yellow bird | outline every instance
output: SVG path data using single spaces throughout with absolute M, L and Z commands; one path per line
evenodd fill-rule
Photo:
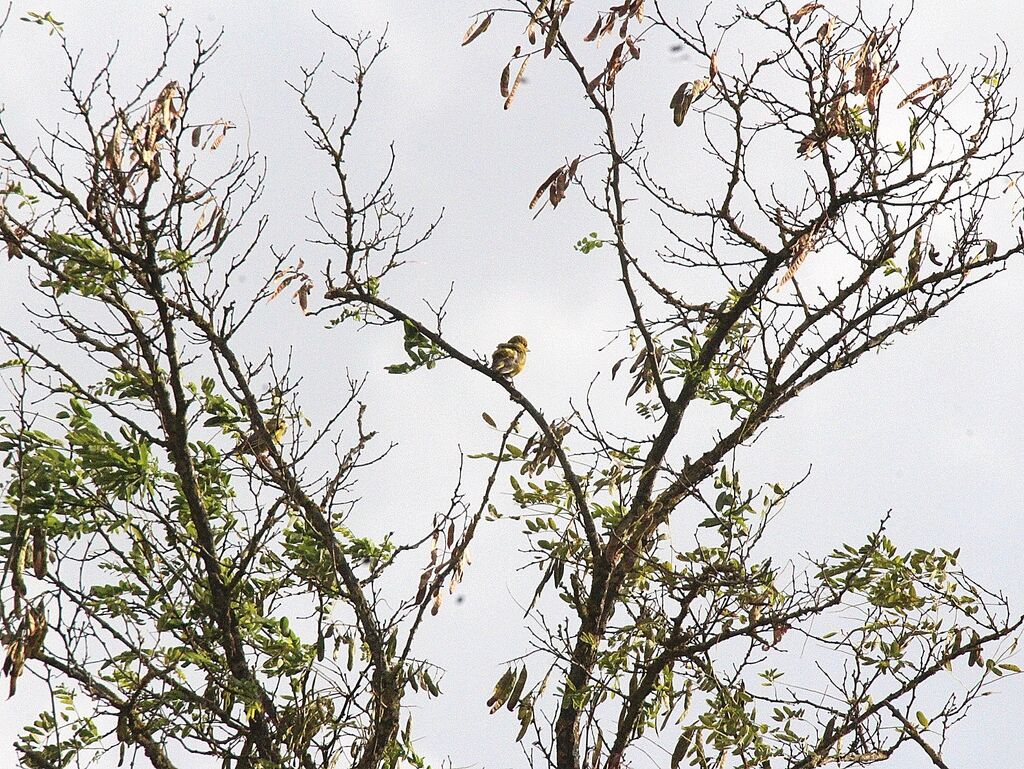
M 525 366 L 528 349 L 526 339 L 522 336 L 516 335 L 509 339 L 508 342 L 499 344 L 492 355 L 491 367 L 496 373 L 512 378 L 521 372 Z
M 237 454 L 250 454 L 258 457 L 269 452 L 270 446 L 263 434 L 253 431 L 240 439 L 235 448 L 230 452 L 229 456 Z M 273 443 L 280 444 L 287 431 L 287 424 L 285 420 L 280 418 L 272 418 L 266 421 L 266 431 L 270 436 Z

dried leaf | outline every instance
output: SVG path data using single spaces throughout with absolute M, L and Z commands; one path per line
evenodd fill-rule
M 866 95 L 878 73 L 880 66 L 880 58 L 876 46 L 876 34 L 872 32 L 861 47 L 854 59 L 856 63 L 854 86 L 854 91 L 859 94 Z
M 32 530 L 32 563 L 34 576 L 38 579 L 46 577 L 48 552 L 45 531 L 41 525 L 35 525 Z
M 709 72 L 708 79 L 712 81 L 716 78 L 719 72 L 717 60 L 717 48 L 711 55 L 709 63 Z
M 773 626 L 773 644 L 777 645 L 782 639 L 786 633 L 790 628 L 789 624 L 780 623 Z
M 803 137 L 798 144 L 798 154 L 806 158 L 812 156 L 815 152 L 819 150 L 823 143 L 816 133 L 812 133 Z
M 639 60 L 640 58 L 640 52 L 638 47 L 633 40 L 632 37 L 627 37 L 625 42 L 630 52 L 634 59 Z
M 824 7 L 823 4 L 815 2 L 808 2 L 790 16 L 790 21 L 798 21 L 805 16 L 820 8 Z
M 283 292 L 283 291 L 297 276 L 293 274 L 282 278 L 281 281 L 268 299 L 268 302 L 274 299 Z
M 467 45 L 475 40 L 487 30 L 491 23 L 495 14 L 491 11 L 478 26 L 475 20 L 467 30 L 461 44 L 463 46 Z
M 193 148 L 198 147 L 201 139 L 202 127 L 198 126 L 193 129 L 191 136 L 191 144 Z
M 576 172 L 579 164 L 581 160 L 581 156 L 577 156 L 568 166 L 566 175 L 567 181 L 571 181 L 575 179 Z
M 113 134 L 105 149 L 104 157 L 107 168 L 111 170 L 116 170 L 120 168 L 122 157 L 123 130 L 124 126 L 120 116 L 116 122 Z
M 559 175 L 563 169 L 560 167 L 547 178 L 537 190 L 528 207 L 529 209 L 533 209 L 536 204 L 541 198 L 549 187 Z
M 487 705 L 490 709 L 490 713 L 493 714 L 502 707 L 511 691 L 515 680 L 515 674 L 513 670 L 509 668 L 502 676 L 495 685 L 492 695 L 487 701 Z
M 800 236 L 794 244 L 792 249 L 793 255 L 791 259 L 790 264 L 786 272 L 780 280 L 777 286 L 780 289 L 784 286 L 792 279 L 799 268 L 813 250 L 814 240 L 814 235 L 812 231 L 809 231 Z
M 210 145 L 210 150 L 212 151 L 217 149 L 222 142 L 226 135 L 226 128 L 221 134 L 216 137 Z
M 933 78 L 915 89 L 911 92 L 898 104 L 897 108 L 901 108 L 912 102 L 919 103 L 919 97 L 927 91 L 931 90 L 934 93 L 935 97 L 939 97 L 949 90 L 952 84 L 950 76 L 941 76 Z
M 503 98 L 507 98 L 509 95 L 509 84 L 511 73 L 511 61 L 509 61 L 504 68 L 501 74 L 500 83 L 500 93 Z
M 614 14 L 609 13 L 606 21 L 598 35 L 599 38 L 611 33 L 614 27 L 616 18 Z
M 226 220 L 226 214 L 222 211 L 220 211 L 215 223 L 213 233 L 211 240 L 214 243 L 219 242 Z
M 564 197 L 568 184 L 566 177 L 565 170 L 563 167 L 556 176 L 549 189 L 549 201 L 554 209 L 558 205 Z
M 603 17 L 600 13 L 591 31 L 584 37 L 584 42 L 592 42 L 597 39 L 601 29 L 603 21 Z
M 521 82 L 525 68 L 530 58 L 530 54 L 528 54 L 523 60 L 515 77 L 505 101 L 504 106 L 505 110 L 509 109 L 515 97 Z
M 433 571 L 432 567 L 428 567 L 422 574 L 419 583 L 417 593 L 415 599 L 415 603 L 418 605 L 423 603 L 427 594 L 427 587 L 429 583 L 431 575 Z
M 670 764 L 671 769 L 677 769 L 689 750 L 693 737 L 693 729 L 684 729 L 681 734 L 675 746 L 671 757 Z
M 553 49 L 558 36 L 560 21 L 560 16 L 556 16 L 550 23 L 547 34 L 545 38 L 545 43 L 544 47 L 543 58 L 547 58 Z
M 831 40 L 836 20 L 836 17 L 830 16 L 827 22 L 821 25 L 817 32 L 816 37 L 817 43 L 823 47 Z
M 303 283 L 297 291 L 294 296 L 298 299 L 298 303 L 304 315 L 308 313 L 308 299 L 312 286 L 310 283 Z
M 514 686 L 509 696 L 506 706 L 508 711 L 512 712 L 518 704 L 527 679 L 527 669 L 524 665 Z
M 531 45 L 536 44 L 536 28 L 541 15 L 544 9 L 546 8 L 548 0 L 542 0 L 532 14 L 526 29 L 527 37 Z
M 906 279 L 907 285 L 912 285 L 916 283 L 919 277 L 922 255 L 923 226 L 919 226 L 915 232 L 913 245 L 908 260 L 908 269 Z
M 605 70 L 605 80 L 604 87 L 606 91 L 613 88 L 617 72 L 621 69 L 624 63 L 622 60 L 622 52 L 624 48 L 624 42 L 618 44 L 613 50 Z
M 674 94 L 670 102 L 670 107 L 673 111 L 673 118 L 676 126 L 681 126 L 692 104 L 710 86 L 710 80 L 703 78 L 695 81 L 683 83 Z

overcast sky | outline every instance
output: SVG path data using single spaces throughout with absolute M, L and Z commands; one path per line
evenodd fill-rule
M 567 156 L 586 150 L 599 129 L 553 61 L 532 69 L 513 109 L 505 113 L 496 85 L 512 36 L 497 28 L 468 48 L 458 46 L 471 13 L 483 5 L 462 0 L 439 3 L 344 0 L 315 6 L 339 30 L 388 30 L 390 49 L 370 81 L 365 116 L 355 138 L 367 176 L 379 168 L 390 139 L 398 152 L 397 190 L 425 224 L 445 208 L 441 229 L 397 279 L 391 296 L 441 298 L 454 280 L 456 290 L 448 306 L 448 331 L 458 346 L 484 352 L 516 332 L 530 339 L 530 366 L 517 383 L 549 416 L 568 413 L 570 397 L 579 402 L 595 372 L 594 355 L 622 322 L 623 305 L 607 259 L 574 253 L 573 242 L 603 224 L 573 201 L 534 220 L 525 206 L 537 185 Z M 1024 269 L 1019 263 L 892 347 L 823 382 L 790 404 L 757 444 L 740 455 L 746 480 L 791 481 L 814 469 L 777 524 L 780 551 L 824 553 L 844 541 L 859 542 L 887 510 L 894 512 L 890 533 L 900 547 L 963 547 L 961 562 L 984 585 L 1003 590 L 1024 608 L 1020 522 L 1024 490 L 1024 419 L 1020 405 L 1024 311 L 1020 298 Z M 451 365 L 405 377 L 388 377 L 381 368 L 402 358 L 398 330 L 324 330 L 281 301 L 267 307 L 255 344 L 293 345 L 297 370 L 309 373 L 307 413 L 325 413 L 344 372 L 371 372 L 368 424 L 399 444 L 387 463 L 366 473 L 354 526 L 378 533 L 404 525 L 424 529 L 450 493 L 460 452 L 493 449 L 479 412 L 509 417 L 510 405 L 500 391 Z M 330 65 L 347 68 L 345 52 L 316 26 L 307 3 L 176 3 L 171 14 L 211 34 L 224 29 L 223 47 L 211 66 L 197 109 L 240 126 L 233 137 L 265 155 L 270 173 L 261 209 L 272 216 L 266 245 L 298 245 L 309 266 L 319 267 L 324 254 L 304 246 L 310 195 L 327 180 L 322 160 L 310 150 L 294 94 L 284 85 L 326 50 Z M 517 525 L 503 521 L 483 528 L 460 604 L 451 604 L 424 634 L 425 647 L 446 670 L 446 698 L 416 711 L 423 749 L 434 762 L 450 754 L 455 766 L 502 767 L 520 763 L 507 747 L 516 727 L 511 719 L 488 718 L 483 703 L 505 660 L 525 650 L 526 635 L 516 621 L 533 585 L 514 570 L 524 561 L 511 545 Z M 160 3 L 17 3 L 0 41 L 0 97 L 9 125 L 30 137 L 33 119 L 53 120 L 62 68 L 56 41 L 38 27 L 16 20 L 28 10 L 51 10 L 91 63 L 119 42 L 122 84 L 152 64 L 161 40 Z M 940 49 L 946 58 L 974 63 L 1003 36 L 1018 67 L 1024 50 L 1024 17 L 1003 0 L 924 0 L 905 34 L 907 65 Z M 1024 706 L 1024 680 L 1005 681 L 954 734 L 946 754 L 950 766 L 1016 766 L 1024 752 Z M 666 58 L 666 71 L 625 84 L 662 124 L 669 119 L 664 83 L 693 77 L 686 61 Z M 12 763 L 15 728 L 34 713 L 31 696 L 0 703 L 0 767 Z M 17 315 L 23 262 L 0 263 L 0 314 Z M 908 749 L 891 767 L 925 767 L 928 760 Z M 664 166 L 693 173 L 681 149 Z M 865 0 L 868 10 L 880 13 L 889 3 Z M 1024 87 L 1014 78 L 1007 87 L 1018 95 Z

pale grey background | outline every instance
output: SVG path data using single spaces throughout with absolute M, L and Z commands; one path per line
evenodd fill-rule
M 391 286 L 390 295 L 410 302 L 422 294 L 437 299 L 456 281 L 447 327 L 456 343 L 483 352 L 515 332 L 528 336 L 533 352 L 520 386 L 549 415 L 565 413 L 570 395 L 579 400 L 595 369 L 593 354 L 620 322 L 624 308 L 605 254 L 580 257 L 571 248 L 577 237 L 604 224 L 573 202 L 534 221 L 525 206 L 534 188 L 567 155 L 587 150 L 598 128 L 556 62 L 535 63 L 513 110 L 504 113 L 496 82 L 512 35 L 496 28 L 470 48 L 458 46 L 476 1 L 318 3 L 316 10 L 342 30 L 381 29 L 389 21 L 391 48 L 371 80 L 365 116 L 357 135 L 367 174 L 377 168 L 387 139 L 397 142 L 399 194 L 428 221 L 444 205 L 447 215 L 438 233 Z M 740 460 L 746 480 L 795 480 L 813 463 L 813 474 L 778 522 L 779 557 L 859 540 L 888 508 L 895 511 L 890 533 L 901 547 L 963 546 L 962 562 L 975 577 L 1024 603 L 1019 523 L 1024 492 L 1024 422 L 1020 406 L 1024 313 L 1020 300 L 1023 269 L 1019 264 L 893 347 L 811 389 Z M 488 450 L 494 438 L 478 418 L 482 409 L 507 418 L 510 404 L 495 388 L 449 365 L 407 377 L 388 377 L 380 369 L 402 357 L 397 331 L 324 331 L 281 301 L 266 308 L 258 342 L 295 347 L 296 369 L 309 372 L 306 408 L 314 420 L 335 391 L 331 381 L 346 370 L 371 372 L 368 423 L 400 444 L 387 463 L 365 473 L 356 525 L 372 532 L 419 529 L 447 502 L 459 452 Z M 173 13 L 210 33 L 225 28 L 223 49 L 214 61 L 198 107 L 209 117 L 225 117 L 241 127 L 233 136 L 267 155 L 269 186 L 260 208 L 272 214 L 266 246 L 298 243 L 309 266 L 318 267 L 323 254 L 303 247 L 309 196 L 327 177 L 303 136 L 303 119 L 285 82 L 327 48 L 330 64 L 347 68 L 345 52 L 317 27 L 306 3 L 174 3 Z M 519 606 L 528 599 L 533 580 L 514 571 L 524 559 L 509 546 L 519 528 L 508 521 L 483 528 L 458 606 L 452 602 L 423 634 L 423 649 L 447 670 L 444 699 L 415 705 L 422 750 L 435 764 L 449 754 L 455 766 L 511 767 L 522 760 L 507 748 L 516 726 L 508 716 L 488 718 L 483 701 L 504 660 L 526 649 Z M 159 3 L 59 2 L 48 6 L 18 1 L 0 43 L 0 96 L 9 124 L 29 135 L 32 119 L 53 120 L 59 106 L 54 97 L 62 70 L 55 39 L 16 19 L 28 10 L 52 10 L 90 62 L 119 40 L 123 83 L 152 63 L 160 42 Z M 908 90 L 917 84 L 912 63 L 939 48 L 947 57 L 973 62 L 1003 35 L 1018 65 L 1024 57 L 1024 20 L 1006 1 L 948 2 L 925 0 L 906 34 L 908 47 L 898 86 Z M 980 703 L 945 753 L 950 766 L 1016 767 L 1024 750 L 1024 681 L 1017 678 Z M 26 676 L 23 696 L 0 704 L 0 768 L 14 763 L 14 731 L 43 704 Z M 666 60 L 665 71 L 628 84 L 663 125 L 667 117 L 665 84 L 693 77 L 686 61 Z M 0 263 L 0 313 L 18 314 L 21 263 Z M 925 767 L 928 759 L 909 749 L 891 767 Z M 693 171 L 681 146 L 668 160 L 684 174 Z M 471 468 L 469 490 L 480 490 L 480 470 Z M 888 3 L 868 0 L 865 7 L 880 12 Z

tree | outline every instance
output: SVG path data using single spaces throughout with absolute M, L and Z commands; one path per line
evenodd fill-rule
M 213 159 L 234 126 L 224 116 L 197 114 L 192 104 L 219 42 L 197 38 L 188 69 L 175 59 L 182 27 L 165 16 L 164 56 L 132 93 L 113 87 L 112 60 L 88 74 L 50 13 L 29 18 L 61 34 L 73 127 L 48 127 L 38 146 L 0 126 L 5 177 L 0 232 L 10 258 L 24 260 L 33 291 L 29 332 L 3 321 L 12 404 L 2 426 L 5 485 L 2 637 L 12 696 L 25 670 L 41 673 L 54 698 L 16 745 L 25 766 L 60 767 L 101 750 L 162 769 L 205 762 L 235 767 L 422 766 L 408 704 L 414 692 L 440 697 L 442 668 L 418 655 L 417 635 L 468 571 L 468 548 L 481 524 L 514 516 L 538 578 L 527 610 L 536 641 L 497 681 L 487 705 L 516 713 L 519 743 L 532 761 L 566 769 L 643 763 L 638 741 L 653 734 L 670 766 L 804 767 L 878 762 L 914 745 L 939 767 L 945 735 L 995 679 L 1020 671 L 1007 660 L 1023 619 L 958 568 L 958 551 L 896 548 L 881 522 L 857 544 L 834 543 L 799 567 L 775 562 L 763 539 L 798 484 L 745 485 L 737 469 L 748 446 L 795 395 L 920 325 L 1022 252 L 1024 237 L 1000 247 L 998 193 L 1017 178 L 1009 162 L 1021 138 L 1005 97 L 1006 51 L 972 71 L 942 63 L 905 94 L 893 82 L 904 21 L 775 2 L 730 16 L 675 20 L 658 5 L 631 0 L 589 15 L 569 3 L 540 2 L 478 15 L 464 40 L 524 30 L 499 81 L 506 108 L 513 107 L 528 58 L 562 64 L 602 129 L 594 151 L 583 137 L 524 205 L 553 211 L 569 197 L 587 202 L 604 223 L 576 247 L 614 260 L 628 307 L 605 382 L 625 404 L 614 410 L 590 398 L 557 419 L 445 329 L 445 299 L 426 314 L 394 298 L 407 255 L 434 234 L 436 222 L 418 226 L 391 186 L 391 173 L 362 185 L 351 140 L 386 41 L 320 24 L 353 65 L 340 75 L 325 62 L 303 69 L 292 87 L 307 118 L 307 135 L 333 175 L 328 207 L 314 200 L 319 266 L 278 250 L 255 291 L 237 279 L 264 253 L 257 208 L 265 177 L 257 157 L 241 150 L 226 162 Z M 335 416 L 315 425 L 304 418 L 302 380 L 279 350 L 249 351 L 242 339 L 267 300 L 289 294 L 310 323 L 400 328 L 405 349 L 390 375 L 430 376 L 456 365 L 484 378 L 515 406 L 510 421 L 484 414 L 495 444 L 466 456 L 484 488 L 477 494 L 462 480 L 432 524 L 410 540 L 369 538 L 349 525 L 360 470 L 388 458 L 365 418 L 366 377 L 342 381 Z M 645 150 L 644 129 L 617 108 L 646 47 L 671 44 L 700 64 L 703 76 L 680 85 L 648 119 L 672 117 L 690 153 L 707 152 L 716 167 L 701 184 L 679 179 Z M 321 108 L 318 87 L 332 75 L 350 90 L 350 109 L 337 117 Z M 637 229 L 658 227 L 666 241 L 657 253 L 635 246 Z M 788 154 L 788 179 L 765 178 L 765 157 Z M 795 642 L 812 650 L 797 666 L 784 652 Z M 496 500 L 509 470 L 514 507 Z M 950 693 L 950 668 L 967 686 Z

